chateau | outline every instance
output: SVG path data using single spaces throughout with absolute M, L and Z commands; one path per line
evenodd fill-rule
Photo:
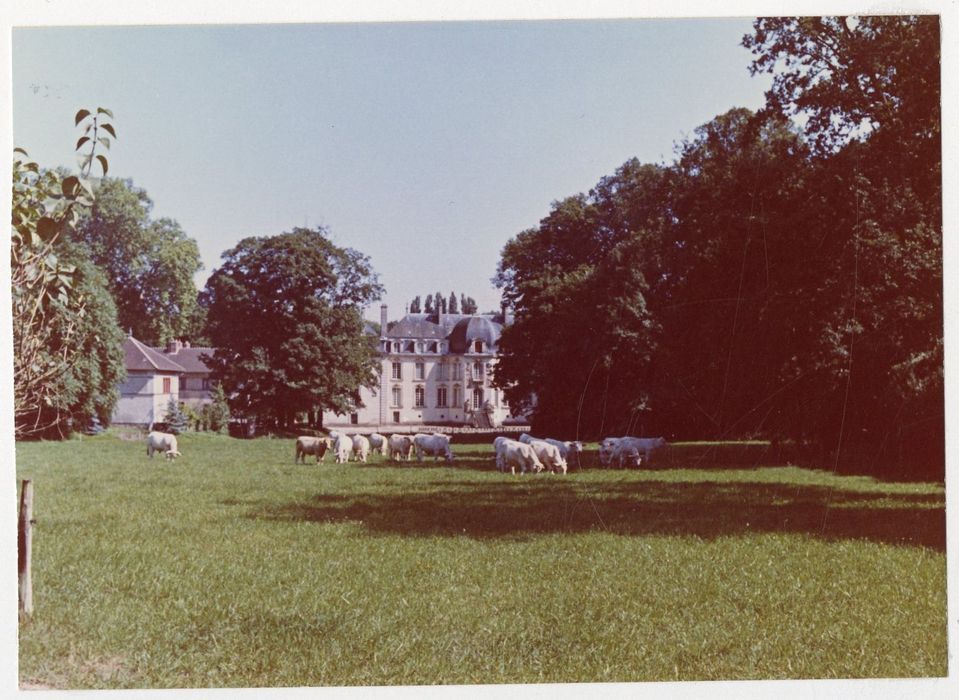
M 497 358 L 498 343 L 504 324 L 510 321 L 506 313 L 477 315 L 409 313 L 393 324 L 388 323 L 387 306 L 382 304 L 379 346 L 381 353 L 379 385 L 375 390 L 361 388 L 361 406 L 354 413 L 345 415 L 324 413 L 323 426 L 444 424 L 493 427 L 522 419 L 512 415 L 500 389 L 494 388 L 491 381 Z

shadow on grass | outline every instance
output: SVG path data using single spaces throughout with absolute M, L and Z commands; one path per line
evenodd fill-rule
M 945 500 L 939 495 L 868 493 L 817 486 L 782 483 L 645 481 L 595 484 L 545 476 L 496 483 L 452 482 L 433 483 L 430 491 L 389 493 L 319 494 L 308 501 L 278 505 L 259 503 L 248 513 L 249 517 L 322 523 L 347 521 L 360 522 L 371 532 L 414 536 L 526 537 L 539 534 L 603 531 L 625 535 L 680 535 L 710 539 L 754 533 L 801 533 L 825 540 L 862 539 L 884 543 L 923 546 L 945 551 Z

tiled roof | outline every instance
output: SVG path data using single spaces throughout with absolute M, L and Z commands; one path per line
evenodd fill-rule
M 211 356 L 216 352 L 214 348 L 198 346 L 195 347 L 180 347 L 174 352 L 167 352 L 165 348 L 154 348 L 155 351 L 182 366 L 184 370 L 189 373 L 209 373 L 210 369 L 202 359 L 203 354 Z
M 439 320 L 435 314 L 419 314 L 408 314 L 395 323 L 385 335 L 390 338 L 417 339 L 450 339 L 452 352 L 464 352 L 468 344 L 474 340 L 482 340 L 489 346 L 495 346 L 498 342 L 503 326 L 490 315 L 443 314 Z
M 125 366 L 128 371 L 151 370 L 180 373 L 186 371 L 184 367 L 129 335 L 122 344 L 125 358 Z

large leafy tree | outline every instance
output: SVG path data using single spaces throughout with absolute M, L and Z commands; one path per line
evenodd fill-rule
M 87 110 L 78 111 L 75 124 L 84 130 L 76 148 L 81 154 L 83 166 L 78 177 L 43 169 L 28 159 L 23 149 L 16 149 L 13 165 L 11 259 L 14 372 L 14 413 L 17 438 L 64 435 L 74 428 L 85 428 L 94 416 L 102 423 L 108 422 L 117 398 L 117 383 L 123 378 L 122 337 L 116 321 L 116 311 L 102 275 L 82 251 L 68 241 L 82 211 L 93 202 L 89 180 L 94 162 L 107 172 L 107 159 L 96 150 L 109 144 L 109 138 L 100 134 L 116 136 L 109 110 L 101 108 L 94 114 Z
M 363 334 L 362 309 L 381 296 L 383 290 L 366 256 L 352 249 L 334 246 L 323 230 L 299 228 L 276 236 L 247 238 L 223 254 L 223 265 L 212 274 L 201 296 L 201 304 L 207 309 L 208 337 L 216 349 L 212 361 L 214 377 L 222 382 L 235 414 L 255 417 L 262 422 L 288 426 L 297 412 L 348 411 L 357 406 L 360 386 L 376 386 L 379 355 L 373 338 Z
M 153 220 L 150 215 L 153 204 L 145 190 L 138 188 L 129 180 L 105 178 L 96 186 L 96 200 L 88 215 L 83 217 L 76 231 L 76 239 L 86 246 L 93 261 L 105 271 L 117 306 L 120 325 L 146 344 L 159 345 L 174 337 L 196 339 L 201 321 L 193 275 L 202 267 L 196 240 L 189 238 L 176 221 L 166 218 Z

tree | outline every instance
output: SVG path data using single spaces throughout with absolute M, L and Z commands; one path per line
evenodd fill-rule
M 436 312 L 434 305 L 434 299 L 432 294 L 428 294 L 426 297 L 424 311 L 427 314 L 432 314 Z
M 21 438 L 41 435 L 62 436 L 75 427 L 85 429 L 95 416 L 102 423 L 108 422 L 117 398 L 116 385 L 125 375 L 120 347 L 122 337 L 116 323 L 116 310 L 104 288 L 103 278 L 84 255 L 67 241 L 83 208 L 92 204 L 92 190 L 89 181 L 94 161 L 106 172 L 108 159 L 97 153 L 98 146 L 109 146 L 110 139 L 100 133 L 116 136 L 109 110 L 98 108 L 95 114 L 80 109 L 74 123 L 84 131 L 76 146 L 83 166 L 78 176 L 42 171 L 37 164 L 27 159 L 24 149 L 15 149 L 13 166 L 11 256 L 14 368 L 14 410 L 16 437 Z
M 331 410 L 343 414 L 358 405 L 360 387 L 377 385 L 379 357 L 375 338 L 363 334 L 362 308 L 379 298 L 383 289 L 370 265 L 368 257 L 352 249 L 334 246 L 323 229 L 296 228 L 291 232 L 269 237 L 247 238 L 223 254 L 223 265 L 212 274 L 200 299 L 208 314 L 208 334 L 216 350 L 211 360 L 213 378 L 222 383 L 234 414 L 277 425 L 290 425 L 296 412 Z
M 222 433 L 226 433 L 228 429 L 230 420 L 230 411 L 226 394 L 221 384 L 217 382 L 214 386 L 212 393 L 212 402 L 208 404 L 204 405 L 202 415 L 207 429 L 214 432 Z
M 421 300 L 419 295 L 417 295 L 410 304 L 409 311 L 411 313 L 421 313 Z
M 175 337 L 192 338 L 201 322 L 193 275 L 202 268 L 196 241 L 185 234 L 177 222 L 167 217 L 152 221 L 150 214 L 153 204 L 145 190 L 135 187 L 132 181 L 104 178 L 96 188 L 96 200 L 88 215 L 83 217 L 74 237 L 86 246 L 93 261 L 103 269 L 110 281 L 110 290 L 116 302 L 120 325 L 146 344 L 160 345 Z
M 168 401 L 164 421 L 167 425 L 167 429 L 173 434 L 178 435 L 186 431 L 189 426 L 189 419 L 172 395 Z
M 477 313 L 478 307 L 475 301 L 472 297 L 468 297 L 461 293 L 460 306 L 461 313 L 468 315 L 472 315 Z
M 448 302 L 448 308 L 450 314 L 459 314 L 458 301 L 455 292 L 451 291 Z
M 447 298 L 437 291 L 434 295 L 434 303 L 437 313 L 447 314 Z

